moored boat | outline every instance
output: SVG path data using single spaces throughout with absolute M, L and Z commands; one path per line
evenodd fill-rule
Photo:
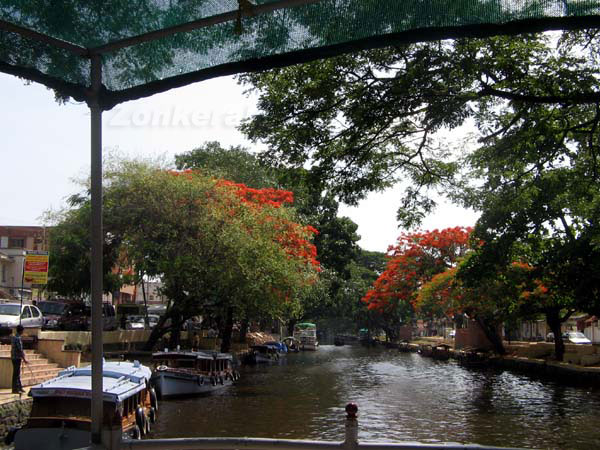
M 246 364 L 255 364 L 274 363 L 278 362 L 282 356 L 279 352 L 278 347 L 272 344 L 263 344 L 259 345 L 254 345 L 250 347 L 250 351 L 245 357 L 243 361 Z
M 299 352 L 300 350 L 300 341 L 296 338 L 292 336 L 289 336 L 281 340 L 284 345 L 286 345 L 288 353 L 292 353 Z
M 76 449 L 90 446 L 91 439 L 91 405 L 92 385 L 91 366 L 79 368 L 71 367 L 59 373 L 57 377 L 32 387 L 29 394 L 33 399 L 31 414 L 25 425 L 14 433 L 14 441 L 16 450 L 37 449 Z M 158 404 L 156 395 L 150 384 L 151 369 L 136 362 L 103 362 L 103 416 L 102 421 L 103 441 L 118 444 L 124 436 L 139 439 L 150 431 L 150 426 L 156 419 Z
M 157 352 L 153 354 L 154 368 L 151 379 L 159 397 L 206 394 L 230 385 L 239 378 L 239 373 L 233 370 L 232 363 L 233 359 L 231 354 L 203 351 L 178 351 Z
M 433 353 L 433 349 L 431 345 L 427 344 L 420 346 L 418 352 L 421 356 L 430 357 L 431 357 Z
M 457 352 L 457 359 L 460 365 L 471 367 L 478 367 L 487 365 L 489 361 L 488 353 L 484 350 L 467 348 Z
M 305 322 L 296 324 L 294 331 L 294 336 L 299 342 L 299 346 L 301 350 L 317 350 L 318 344 L 316 333 L 316 325 L 312 323 Z
M 432 355 L 431 355 L 434 359 L 441 360 L 448 360 L 450 357 L 450 346 L 446 344 L 440 344 L 438 345 L 433 347 L 432 350 Z

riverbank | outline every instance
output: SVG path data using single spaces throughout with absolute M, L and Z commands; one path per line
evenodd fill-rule
M 21 395 L 11 393 L 10 389 L 0 389 L 0 448 L 5 448 L 4 443 L 4 439 L 11 429 L 20 427 L 24 425 L 28 418 L 32 407 L 32 399 L 25 394 Z
M 512 370 L 526 374 L 546 377 L 564 383 L 600 386 L 600 348 L 596 346 L 580 346 L 568 345 L 563 362 L 553 360 L 553 344 L 547 343 L 512 342 L 505 345 L 507 353 L 503 355 L 498 355 L 491 352 L 474 352 L 478 356 L 473 359 L 478 367 L 489 367 Z M 431 356 L 429 349 L 439 345 L 447 345 L 449 357 L 469 366 L 469 358 L 464 357 L 473 351 L 468 349 L 454 349 L 452 341 L 436 337 L 420 337 L 405 344 L 404 350 L 418 352 L 427 356 Z M 587 365 L 578 364 L 574 361 L 590 363 Z

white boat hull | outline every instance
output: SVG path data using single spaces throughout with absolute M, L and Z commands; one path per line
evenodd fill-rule
M 213 382 L 209 376 L 199 376 L 186 373 L 181 373 L 173 371 L 159 371 L 154 374 L 152 378 L 153 383 L 159 396 L 163 398 L 172 396 L 195 395 L 207 394 L 233 384 L 233 382 L 230 377 L 218 377 Z
M 302 343 L 300 346 L 301 350 L 310 351 L 316 351 L 318 348 L 318 343 Z

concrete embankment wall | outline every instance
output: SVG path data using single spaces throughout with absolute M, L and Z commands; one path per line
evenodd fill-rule
M 570 384 L 582 384 L 600 386 L 600 367 L 586 367 L 570 364 L 565 362 L 549 361 L 538 359 L 531 359 L 523 357 L 506 356 L 499 358 L 494 358 L 490 359 L 490 365 L 493 367 L 512 370 L 528 374 L 549 377 L 558 381 Z
M 524 341 L 519 343 L 506 343 L 505 348 L 507 355 L 486 357 L 485 366 L 516 371 L 537 376 L 547 377 L 551 379 L 569 384 L 580 384 L 600 386 L 600 346 L 594 345 L 585 345 L 565 344 L 564 362 L 554 361 L 554 343 L 540 342 L 529 343 Z M 420 338 L 429 343 L 425 344 L 408 344 L 407 351 L 418 351 L 421 347 L 437 345 L 440 341 L 432 338 Z M 461 350 L 450 350 L 450 356 L 460 361 L 461 357 Z
M 3 442 L 6 435 L 11 429 L 19 427 L 25 424 L 30 413 L 32 405 L 32 399 L 28 398 L 23 399 L 1 404 L 0 405 L 0 448 L 3 448 Z

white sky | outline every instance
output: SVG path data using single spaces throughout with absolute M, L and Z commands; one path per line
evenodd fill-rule
M 55 102 L 53 92 L 38 84 L 25 85 L 23 81 L 8 75 L 0 74 L 0 225 L 40 225 L 40 216 L 47 210 L 62 208 L 68 196 L 78 191 L 78 187 L 70 180 L 87 176 L 90 164 L 89 110 L 85 104 L 69 103 L 63 106 Z M 242 118 L 247 117 L 255 110 L 255 102 L 243 94 L 243 89 L 231 78 L 225 77 L 200 83 L 118 106 L 103 114 L 103 148 L 107 151 L 117 151 L 124 155 L 162 157 L 172 161 L 174 155 L 190 150 L 209 140 L 217 140 L 226 146 L 239 144 L 253 147 L 236 128 Z M 400 233 L 395 218 L 399 202 L 397 192 L 389 190 L 383 193 L 372 194 L 357 207 L 342 207 L 341 214 L 349 217 L 359 225 L 358 231 L 362 238 L 359 244 L 365 249 L 383 251 L 393 244 Z M 476 219 L 475 213 L 445 204 L 431 217 L 426 220 L 423 229 L 429 229 L 473 225 Z

